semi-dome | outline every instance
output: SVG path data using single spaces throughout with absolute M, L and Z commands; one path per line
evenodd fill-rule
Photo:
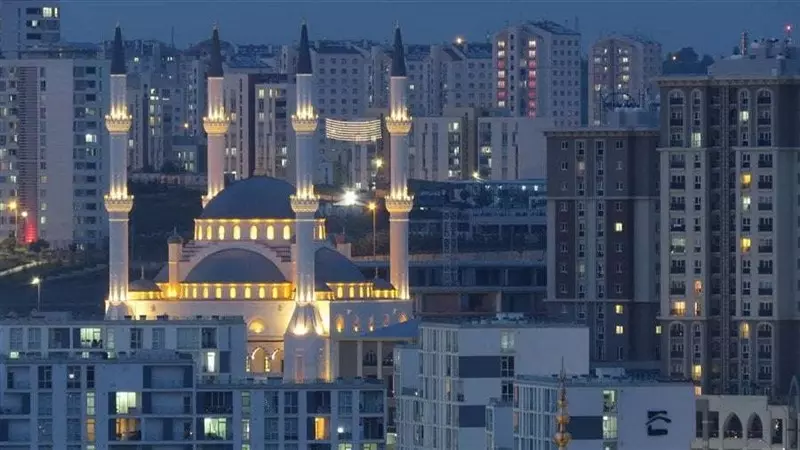
M 186 276 L 185 282 L 190 283 L 279 283 L 287 282 L 286 278 L 281 271 L 271 260 L 253 251 L 241 249 L 225 249 L 209 255 L 196 265 Z
M 348 258 L 336 250 L 326 247 L 322 247 L 317 250 L 315 256 L 315 274 L 317 282 L 332 283 L 358 283 L 367 281 L 360 269 Z
M 287 182 L 276 178 L 259 176 L 235 182 L 217 194 L 206 206 L 199 219 L 293 219 L 295 215 L 291 207 L 290 198 L 295 192 L 294 186 Z
M 161 290 L 154 281 L 145 279 L 139 279 L 134 281 L 130 282 L 129 287 L 129 292 L 156 292 Z

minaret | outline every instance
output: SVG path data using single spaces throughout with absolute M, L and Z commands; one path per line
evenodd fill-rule
M 408 275 L 409 256 L 408 245 L 408 217 L 413 205 L 413 198 L 409 196 L 407 191 L 408 161 L 408 148 L 407 137 L 411 128 L 411 118 L 407 110 L 407 81 L 404 51 L 399 24 L 395 29 L 393 56 L 390 77 L 390 109 L 386 124 L 390 136 L 391 156 L 391 170 L 390 193 L 385 199 L 386 207 L 390 215 L 390 281 L 397 290 L 399 299 L 410 299 Z
M 566 373 L 562 358 L 562 367 L 559 379 L 559 390 L 557 402 L 558 409 L 555 417 L 557 430 L 553 437 L 553 442 L 559 450 L 566 450 L 571 440 L 571 435 L 567 430 L 567 426 L 570 421 L 570 417 L 568 413 L 568 407 L 566 387 Z
M 128 257 L 129 243 L 128 228 L 129 214 L 133 205 L 133 197 L 127 194 L 127 141 L 132 119 L 128 112 L 126 95 L 127 83 L 124 50 L 120 26 L 118 24 L 115 33 L 110 73 L 110 113 L 105 116 L 105 124 L 110 136 L 109 167 L 110 177 L 109 190 L 104 199 L 109 221 L 109 293 L 107 301 L 107 317 L 112 318 L 121 318 L 129 313 L 127 302 L 129 277 L 128 268 Z
M 315 214 L 318 208 L 318 198 L 314 192 L 315 152 L 315 136 L 318 120 L 313 99 L 314 84 L 307 25 L 303 22 L 296 71 L 296 112 L 291 118 L 296 137 L 295 165 L 296 171 L 296 193 L 290 198 L 295 217 L 294 280 L 295 288 L 295 309 L 286 331 L 284 343 L 284 378 L 293 381 L 327 378 L 327 359 L 325 355 L 325 328 L 315 302 L 315 257 L 316 251 L 314 239 Z
M 207 134 L 207 193 L 202 199 L 204 207 L 212 199 L 225 187 L 224 178 L 224 153 L 225 149 L 224 138 L 229 126 L 229 118 L 225 111 L 223 96 L 223 73 L 221 49 L 218 29 L 215 25 L 212 36 L 212 46 L 209 66 L 207 72 L 207 114 L 203 119 L 204 128 Z

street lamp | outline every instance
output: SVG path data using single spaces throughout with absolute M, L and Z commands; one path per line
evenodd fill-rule
M 377 206 L 376 202 L 369 202 L 367 205 L 372 214 L 372 233 L 373 255 L 373 259 L 376 260 L 377 256 L 377 250 L 376 227 L 376 220 Z M 378 270 L 377 261 L 374 262 L 376 263 L 375 270 L 375 278 L 379 277 L 378 276 Z
M 358 197 L 357 193 L 353 190 L 348 190 L 346 191 L 345 191 L 343 196 L 342 203 L 345 206 L 353 206 L 357 204 L 358 202 Z
M 382 158 L 378 158 L 376 159 L 375 160 L 375 165 L 377 169 L 378 169 L 382 168 L 383 164 L 383 160 Z
M 37 311 L 41 313 L 41 288 L 42 282 L 41 278 L 37 277 L 34 277 L 31 282 L 31 285 L 36 286 L 37 290 Z
M 22 211 L 20 214 L 24 223 L 26 223 L 27 222 L 28 212 L 26 211 Z M 22 234 L 24 235 L 25 231 L 25 226 L 23 226 L 21 235 Z M 24 236 L 23 237 L 23 244 L 24 242 Z

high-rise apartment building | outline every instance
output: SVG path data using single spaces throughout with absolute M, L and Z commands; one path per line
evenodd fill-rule
M 585 128 L 569 131 L 547 131 L 547 249 L 547 304 L 549 313 L 585 324 L 591 328 L 592 362 L 652 362 L 656 368 L 658 340 L 656 322 L 658 311 L 658 242 L 654 237 L 658 232 L 658 133 L 656 129 L 624 129 Z
M 22 52 L 28 49 L 39 47 L 46 47 L 61 41 L 61 9 L 59 0 L 4 0 L 0 6 L 0 19 L 2 23 L 2 29 L 0 29 L 0 51 L 5 59 L 11 59 L 20 58 Z
M 657 93 L 653 78 L 661 74 L 662 61 L 661 44 L 645 37 L 634 35 L 614 35 L 601 38 L 592 45 L 589 56 L 588 67 L 588 100 L 589 124 L 594 126 L 607 125 L 606 113 L 618 107 L 631 106 L 643 107 L 655 100 Z
M 800 88 L 797 48 L 788 41 L 765 40 L 751 45 L 744 40 L 741 54 L 718 61 L 709 68 L 708 75 L 666 77 L 659 80 L 662 103 L 660 151 L 661 306 L 664 369 L 675 376 L 692 376 L 708 394 L 785 393 L 798 365 L 793 349 L 797 341 L 797 321 L 800 311 L 797 295 L 800 282 L 798 243 L 800 229 L 798 207 L 800 167 L 798 123 L 800 119 L 797 94 Z
M 419 327 L 419 339 L 416 347 L 396 347 L 394 353 L 397 442 L 397 449 L 486 449 L 486 407 L 492 397 L 511 402 L 515 398 L 514 381 L 517 375 L 534 375 L 551 376 L 565 366 L 569 374 L 587 374 L 589 370 L 588 332 L 586 328 L 570 325 L 538 324 L 514 315 L 498 315 L 498 318 L 445 322 L 422 322 Z M 567 352 L 553 351 L 553 344 L 557 342 L 560 348 L 569 348 Z
M 494 86 L 495 106 L 508 110 L 513 116 L 552 117 L 556 127 L 572 127 L 580 125 L 581 101 L 581 60 L 580 33 L 565 26 L 549 21 L 539 21 L 510 26 L 496 33 L 493 38 L 493 64 L 495 68 Z
M 286 179 L 289 165 L 289 138 L 292 134 L 290 129 L 288 111 L 292 111 L 294 106 L 294 83 L 290 83 L 288 75 L 271 73 L 249 73 L 242 71 L 230 71 L 225 74 L 224 89 L 225 109 L 231 112 L 231 123 L 226 136 L 226 173 L 237 179 L 245 178 L 255 175 L 263 175 L 277 178 Z
M 103 89 L 108 82 L 108 61 L 95 59 L 26 59 L 0 61 L 0 104 L 9 112 L 0 121 L 0 235 L 16 234 L 20 243 L 30 243 L 43 238 L 56 247 L 64 247 L 74 242 L 78 244 L 100 244 L 106 232 L 103 198 L 107 182 L 103 151 L 107 137 L 102 121 L 106 106 Z

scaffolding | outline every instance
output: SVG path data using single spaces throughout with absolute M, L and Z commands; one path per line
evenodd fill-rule
M 457 212 L 454 208 L 444 207 L 442 214 L 442 229 L 443 251 L 443 267 L 442 278 L 444 286 L 452 286 L 456 284 L 458 280 L 457 264 L 454 259 L 458 251 L 458 242 L 456 216 Z

